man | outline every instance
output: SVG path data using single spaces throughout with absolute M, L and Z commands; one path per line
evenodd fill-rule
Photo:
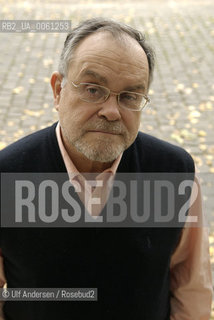
M 5 273 L 8 287 L 27 288 L 98 288 L 98 302 L 86 302 L 6 302 L 4 306 L 4 319 L 83 319 L 87 317 L 97 319 L 117 319 L 128 318 L 150 320 L 209 320 L 212 297 L 212 288 L 207 235 L 205 228 L 145 228 L 139 228 L 1 228 L 1 247 Z M 152 173 L 156 172 L 169 173 L 194 173 L 194 164 L 192 158 L 182 149 L 148 135 L 138 132 L 141 118 L 141 110 L 149 100 L 147 95 L 152 78 L 154 63 L 154 54 L 142 35 L 131 27 L 106 19 L 99 18 L 83 22 L 67 36 L 61 57 L 58 72 L 54 72 L 51 78 L 55 106 L 59 116 L 59 123 L 27 137 L 4 149 L 0 156 L 0 172 L 69 173 L 71 183 L 81 185 L 91 198 L 97 190 L 87 186 L 87 173 L 94 173 L 96 181 L 100 179 L 106 183 L 117 173 Z M 201 203 L 200 193 L 189 211 L 189 215 L 195 215 L 201 218 Z M 91 215 L 105 216 L 105 204 L 109 195 L 104 192 L 103 201 L 98 210 L 92 210 Z M 80 194 L 79 205 L 91 208 Z

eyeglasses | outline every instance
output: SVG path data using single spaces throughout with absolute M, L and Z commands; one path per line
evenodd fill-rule
M 73 82 L 71 82 L 73 86 L 77 89 L 80 99 L 86 102 L 98 104 L 98 103 L 102 103 L 106 101 L 109 97 L 111 93 L 117 96 L 118 105 L 122 108 L 125 108 L 134 111 L 141 111 L 150 101 L 149 97 L 146 95 L 129 91 L 121 91 L 120 93 L 116 93 L 107 88 L 103 86 L 91 83 L 82 83 L 76 84 Z

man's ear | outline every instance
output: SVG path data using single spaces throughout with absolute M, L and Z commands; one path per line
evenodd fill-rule
M 53 93 L 54 99 L 54 104 L 57 111 L 58 111 L 59 107 L 60 95 L 61 87 L 61 83 L 63 78 L 61 74 L 59 72 L 55 71 L 52 75 L 50 81 Z

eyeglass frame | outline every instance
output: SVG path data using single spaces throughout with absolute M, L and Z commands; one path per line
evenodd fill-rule
M 142 111 L 145 107 L 145 106 L 151 102 L 151 100 L 147 95 L 135 92 L 129 91 L 124 90 L 118 93 L 115 92 L 104 86 L 92 83 L 84 82 L 82 82 L 78 84 L 75 84 L 72 80 L 71 83 L 75 88 L 78 88 L 79 85 L 85 84 L 92 85 L 102 88 L 106 89 L 108 92 L 108 94 L 103 102 L 95 102 L 89 101 L 85 99 L 79 98 L 83 101 L 90 103 L 96 103 L 94 104 L 104 103 L 110 96 L 112 94 L 117 96 L 117 102 L 119 106 L 119 107 L 136 112 Z M 137 110 L 123 106 L 120 105 L 120 101 L 119 98 L 122 92 L 123 94 L 124 92 L 127 93 L 136 94 L 142 96 L 146 101 L 144 105 L 140 104 L 141 108 Z

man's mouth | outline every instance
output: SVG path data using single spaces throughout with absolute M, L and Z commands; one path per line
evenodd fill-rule
M 121 133 L 117 132 L 102 130 L 90 130 L 87 132 L 99 133 L 113 135 L 118 135 Z

